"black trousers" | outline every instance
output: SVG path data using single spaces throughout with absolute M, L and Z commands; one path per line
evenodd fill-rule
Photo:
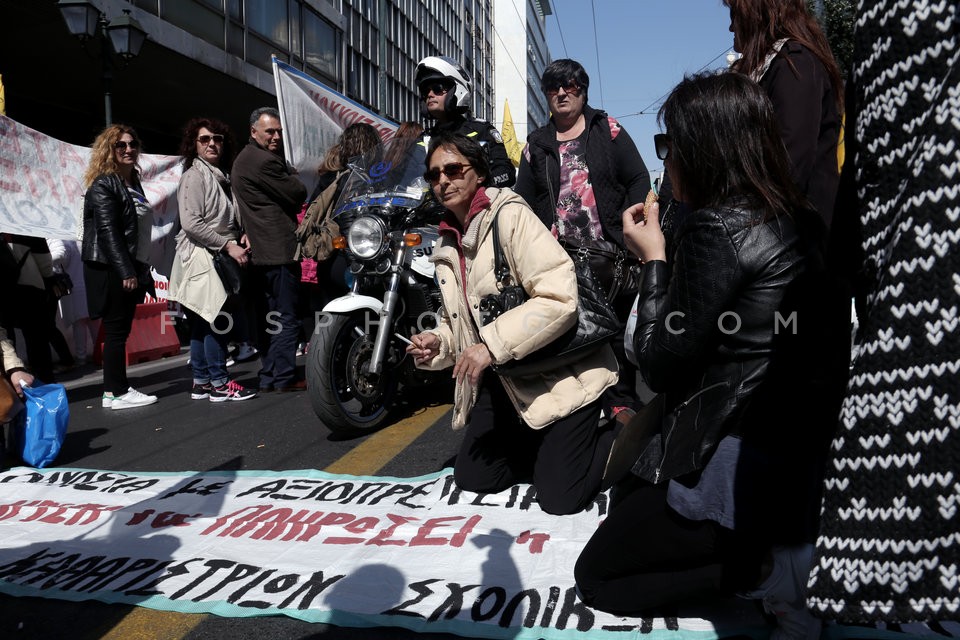
M 459 488 L 484 493 L 498 492 L 520 482 L 531 482 L 536 487 L 538 503 L 545 512 L 555 514 L 575 513 L 586 507 L 597 496 L 613 435 L 611 428 L 599 428 L 600 402 L 595 401 L 541 430 L 531 429 L 522 421 L 496 374 L 488 370 L 482 377 L 478 399 L 470 415 L 469 423 L 454 468 L 454 478 Z
M 763 555 L 769 547 L 729 530 L 710 520 L 692 521 L 676 513 L 667 505 L 667 484 L 653 485 L 632 476 L 616 487 L 611 511 L 586 544 L 575 566 L 575 578 L 582 600 L 592 607 L 621 615 L 656 613 L 657 608 L 751 588 L 757 584 Z
M 301 323 L 298 313 L 298 294 L 301 272 L 300 263 L 291 263 L 283 265 L 253 266 L 252 273 L 256 295 L 258 323 L 260 323 L 258 348 L 260 352 L 261 366 L 259 373 L 260 388 L 283 388 L 296 383 L 296 352 Z
M 104 337 L 102 355 L 104 390 L 118 396 L 127 393 L 130 386 L 126 375 L 126 342 L 131 330 L 137 305 L 144 297 L 145 290 L 140 287 L 132 291 L 124 291 L 121 278 L 117 273 L 105 265 L 84 262 L 84 275 L 88 301 L 88 307 L 91 318 L 101 317 Z

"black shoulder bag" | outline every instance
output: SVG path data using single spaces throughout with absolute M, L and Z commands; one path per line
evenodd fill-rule
M 621 323 L 614 310 L 597 284 L 586 254 L 572 256 L 578 287 L 577 324 L 550 343 L 521 359 L 493 366 L 494 371 L 503 377 L 515 377 L 526 376 L 556 369 L 579 360 L 600 348 L 614 338 L 620 330 Z M 520 284 L 509 284 L 517 281 L 513 276 L 504 255 L 499 235 L 498 212 L 493 221 L 494 264 L 499 293 L 484 296 L 479 305 L 482 325 L 489 324 L 504 312 L 525 302 L 530 297 Z

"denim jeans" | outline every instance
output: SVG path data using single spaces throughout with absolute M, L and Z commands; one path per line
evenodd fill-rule
M 209 382 L 217 387 L 224 385 L 229 379 L 226 364 L 228 344 L 228 335 L 225 329 L 227 324 L 221 317 L 212 325 L 194 312 L 184 307 L 184 311 L 189 321 L 191 338 L 190 345 L 190 363 L 192 370 L 194 382 L 200 384 Z

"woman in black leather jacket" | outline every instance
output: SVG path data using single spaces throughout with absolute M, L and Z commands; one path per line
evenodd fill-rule
M 157 403 L 157 396 L 144 394 L 129 386 L 126 374 L 126 341 L 130 333 L 137 304 L 143 301 L 145 292 L 153 288 L 148 259 L 153 221 L 153 216 L 139 179 L 138 161 L 141 144 L 134 130 L 127 126 L 114 124 L 102 131 L 93 143 L 89 164 L 84 176 L 86 188 L 83 213 L 82 256 L 89 314 L 90 319 L 102 318 L 104 335 L 102 355 L 104 384 L 103 408 L 122 409 Z
M 650 388 L 661 394 L 619 434 L 607 469 L 611 474 L 621 458 L 631 472 L 616 486 L 611 512 L 588 543 L 576 565 L 576 579 L 584 601 L 602 610 L 631 614 L 720 592 L 762 587 L 751 593 L 779 615 L 781 637 L 809 637 L 820 625 L 805 609 L 803 599 L 812 532 L 829 417 L 819 420 L 809 412 L 822 385 L 828 384 L 831 359 L 817 355 L 833 345 L 821 339 L 828 320 L 819 304 L 827 286 L 818 257 L 823 225 L 795 187 L 769 99 L 754 82 L 738 73 L 689 77 L 675 88 L 659 114 L 668 133 L 656 136 L 657 151 L 672 178 L 675 197 L 687 204 L 687 214 L 675 224 L 668 258 L 656 206 L 633 205 L 622 215 L 627 246 L 643 261 L 634 347 L 640 371 Z

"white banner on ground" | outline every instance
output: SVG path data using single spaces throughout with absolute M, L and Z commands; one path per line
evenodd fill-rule
M 316 182 L 318 168 L 327 149 L 334 144 L 344 129 L 357 122 L 364 122 L 376 127 L 384 141 L 389 140 L 397 128 L 397 124 L 383 118 L 299 70 L 274 58 L 272 60 L 277 97 L 284 133 L 284 153 L 289 164 L 298 170 L 298 175 L 311 192 Z
M 66 143 L 23 125 L 5 116 L 0 116 L 0 232 L 47 238 L 76 239 L 82 212 L 84 189 L 82 178 L 89 162 L 90 148 Z M 153 241 L 150 262 L 161 274 L 167 275 L 173 257 L 173 238 L 171 234 L 177 214 L 176 191 L 181 171 L 178 156 L 141 154 L 140 163 L 142 183 L 154 215 Z
M 585 513 L 554 517 L 539 510 L 532 486 L 522 485 L 492 496 L 458 491 L 449 470 L 413 479 L 341 476 L 316 471 L 165 473 L 130 473 L 84 470 L 15 468 L 0 474 L 0 592 L 14 595 L 136 604 L 156 609 L 229 616 L 280 615 L 344 626 L 399 626 L 422 632 L 449 632 L 468 637 L 570 639 L 677 638 L 703 640 L 741 633 L 757 633 L 756 621 L 720 608 L 712 623 L 698 618 L 621 618 L 587 608 L 577 597 L 572 576 L 577 554 L 606 513 L 607 497 L 602 494 Z

